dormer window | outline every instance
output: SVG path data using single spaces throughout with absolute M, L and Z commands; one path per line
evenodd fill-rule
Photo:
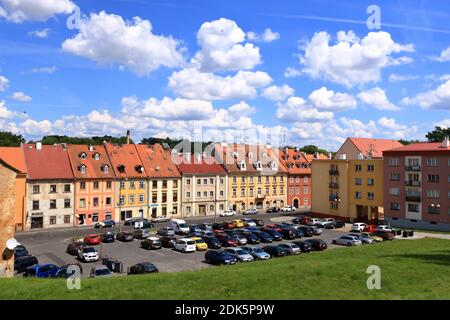
M 87 154 L 83 152 L 79 154 L 79 157 L 82 159 L 86 159 L 87 158 Z
M 238 158 L 238 153 L 237 152 L 233 152 L 233 155 L 232 153 L 233 158 L 236 158 L 234 159 Z
M 271 164 L 272 170 L 277 170 L 277 164 L 274 160 Z
M 261 161 L 257 161 L 256 165 L 256 169 L 258 170 L 262 170 L 262 165 Z
M 109 173 L 109 166 L 108 165 L 104 165 L 102 168 L 103 172 L 105 173 Z
M 93 156 L 93 157 L 95 160 L 99 160 L 100 158 L 100 154 L 99 153 L 95 153 Z
M 135 169 L 138 173 L 143 173 L 144 171 L 144 169 L 142 165 L 137 165 L 136 164 Z
M 125 166 L 123 165 L 119 165 L 117 168 L 120 173 L 124 173 L 125 171 Z
M 87 167 L 85 165 L 81 165 L 79 168 L 79 169 L 83 174 L 87 172 Z
M 265 160 L 268 156 L 267 153 L 263 153 L 263 157 Z
M 249 159 L 253 158 L 253 153 L 251 152 L 248 153 L 248 157 Z
M 240 169 L 243 171 L 247 170 L 246 169 L 246 165 L 245 161 L 242 160 L 240 164 Z

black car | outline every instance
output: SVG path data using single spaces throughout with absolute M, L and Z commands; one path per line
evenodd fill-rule
M 134 239 L 146 239 L 151 235 L 148 229 L 137 229 L 132 232 Z
M 253 219 L 254 223 L 255 221 L 256 226 L 264 226 L 264 224 L 265 224 L 263 220 L 257 219 Z
M 222 244 L 220 240 L 213 236 L 202 236 L 202 238 L 210 249 L 220 249 L 222 246 Z
M 255 235 L 259 238 L 260 242 L 265 243 L 271 243 L 273 242 L 273 238 L 267 233 L 263 231 L 256 231 L 251 233 Z
M 297 239 L 298 238 L 302 238 L 304 235 L 304 231 L 298 228 L 293 228 L 294 237 Z
M 292 240 L 296 238 L 294 233 L 293 229 L 296 230 L 293 228 L 289 227 L 281 226 L 281 232 L 282 238 L 288 240 Z
M 261 242 L 259 237 L 251 232 L 242 232 L 241 234 L 247 239 L 247 243 L 250 244 L 259 244 Z
M 272 256 L 279 257 L 288 255 L 288 250 L 285 249 L 277 245 L 271 245 L 263 247 L 263 250 Z
M 161 249 L 162 245 L 162 244 L 159 238 L 153 237 L 152 237 L 141 242 L 141 247 L 147 249 Z
M 279 232 L 273 229 L 269 228 L 262 230 L 265 232 L 273 238 L 273 240 L 277 241 L 281 241 L 283 238 L 282 234 Z
M 29 253 L 27 249 L 25 247 L 21 246 L 16 246 L 14 249 L 14 257 L 15 259 L 29 255 Z
M 121 232 L 116 235 L 116 239 L 123 242 L 130 242 L 134 240 L 134 237 L 132 233 L 128 232 Z
M 313 249 L 310 243 L 309 243 L 305 241 L 294 241 L 291 243 L 295 244 L 300 247 L 302 253 L 304 253 L 311 252 Z
M 129 268 L 128 275 L 144 274 L 148 273 L 152 273 L 159 272 L 158 268 L 153 264 L 148 262 L 142 262 L 144 263 L 139 263 Z
M 168 248 L 173 248 L 177 240 L 175 237 L 171 236 L 164 236 L 159 238 L 163 247 Z
M 312 228 L 311 228 L 308 226 L 301 226 L 297 228 L 301 230 L 302 230 L 304 235 L 304 237 L 311 237 L 313 236 L 313 232 Z
M 75 242 L 76 243 L 69 243 L 66 249 L 66 252 L 71 255 L 77 256 L 78 254 L 78 250 L 82 248 L 82 247 L 86 247 L 87 245 L 83 243 L 79 243 Z
M 208 250 L 205 254 L 205 259 L 206 263 L 210 264 L 219 265 L 227 265 L 236 264 L 238 259 L 229 253 L 224 251 L 218 251 Z
M 73 275 L 76 272 L 73 270 L 72 269 L 70 273 L 69 271 L 69 267 L 72 266 L 77 267 L 79 270 L 81 275 L 83 273 L 83 269 L 81 264 L 79 263 L 70 263 L 72 264 L 67 264 L 60 267 L 56 274 L 53 276 L 56 278 L 67 278 Z
M 115 236 L 113 232 L 105 232 L 100 234 L 100 239 L 102 243 L 110 243 L 115 241 Z
M 275 213 L 280 211 L 280 208 L 278 207 L 270 207 L 272 208 L 268 208 L 266 211 L 266 213 Z
M 307 239 L 309 240 L 305 240 L 305 243 L 309 244 L 312 248 L 313 251 L 322 251 L 327 249 L 327 245 L 325 241 L 321 239 Z
M 341 228 L 345 226 L 345 223 L 344 222 L 339 220 L 336 220 L 330 223 L 326 224 L 325 223 L 325 228 L 328 229 L 332 229 Z
M 14 269 L 18 274 L 22 273 L 26 271 L 28 267 L 38 264 L 38 259 L 34 256 L 26 256 L 22 257 L 15 259 L 14 264 Z
M 211 230 L 212 232 L 213 228 L 213 225 L 209 223 L 201 223 L 200 225 L 199 223 L 199 228 L 203 230 Z
M 136 218 L 127 219 L 125 220 L 124 225 L 133 225 L 137 222 L 142 222 L 140 221 L 146 222 L 150 222 L 147 219 L 138 217 L 134 217 Z
M 224 230 L 225 228 L 224 224 L 222 223 L 213 223 L 212 226 L 213 230 Z
M 105 228 L 114 227 L 115 225 L 115 221 L 111 220 L 105 220 L 101 222 L 97 222 L 94 226 L 95 228 L 99 228 L 101 227 Z M 102 225 L 103 223 L 103 227 Z

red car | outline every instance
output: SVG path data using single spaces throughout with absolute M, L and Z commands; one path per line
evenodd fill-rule
M 233 223 L 229 222 L 223 222 L 222 224 L 225 230 L 226 229 L 234 229 L 235 227 L 235 225 Z
M 263 229 L 262 227 L 262 230 L 267 229 L 272 229 L 278 232 L 281 232 L 281 228 L 274 224 L 270 224 L 266 225 Z
M 370 224 L 366 226 L 365 226 L 363 230 L 363 232 L 367 232 L 372 233 L 376 231 L 377 226 L 375 225 Z
M 84 239 L 84 243 L 88 245 L 96 245 L 100 244 L 101 240 L 99 235 L 97 234 L 88 234 Z
M 238 241 L 236 239 L 232 238 L 225 233 L 226 234 L 217 234 L 216 237 L 222 244 L 222 246 L 227 247 L 235 247 L 238 245 Z

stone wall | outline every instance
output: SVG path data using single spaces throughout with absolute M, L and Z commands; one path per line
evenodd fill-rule
M 3 261 L 3 253 L 5 249 L 7 240 L 14 237 L 15 219 L 15 184 L 16 172 L 11 169 L 0 161 L 0 277 L 12 276 L 14 272 L 14 259 L 13 257 L 7 261 Z

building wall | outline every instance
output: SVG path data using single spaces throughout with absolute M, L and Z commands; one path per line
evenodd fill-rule
M 334 159 L 341 159 L 342 155 L 346 154 L 345 155 L 347 160 L 354 160 L 358 159 L 358 156 L 360 152 L 352 142 L 348 139 L 341 145 L 341 146 L 339 150 L 335 153 Z
M 182 180 L 182 197 L 181 195 L 182 203 L 181 216 L 184 217 L 221 214 L 219 213 L 227 208 L 227 177 L 224 175 L 183 175 Z M 206 210 L 206 213 L 201 212 L 204 205 Z M 199 178 L 201 180 L 201 184 L 196 183 Z M 204 192 L 208 193 L 206 197 L 204 196 Z M 196 194 L 200 191 L 200 197 Z M 210 210 L 212 205 L 214 210 Z M 207 183 L 204 183 L 205 178 Z M 211 197 L 211 191 L 213 194 Z
M 127 218 L 138 217 L 150 218 L 146 215 L 148 212 L 148 188 L 148 182 L 145 178 L 139 179 L 117 179 L 115 182 L 115 200 L 116 198 L 115 217 L 116 221 L 123 220 Z M 123 188 L 121 188 L 121 182 L 125 183 L 124 184 Z M 134 199 L 134 201 L 131 201 L 131 195 Z M 124 198 L 123 202 L 119 199 Z M 134 182 L 134 187 L 131 186 Z M 140 200 L 140 196 L 142 197 L 141 202 Z
M 26 174 L 18 173 L 16 177 L 15 188 L 15 230 L 24 230 L 26 225 L 26 216 L 27 208 L 26 203 L 27 205 L 26 192 L 27 189 L 26 184 Z
M 6 277 L 4 276 L 12 277 L 14 272 L 14 258 L 13 256 L 8 260 L 4 262 L 2 253 L 5 249 L 7 240 L 14 237 L 15 221 L 15 211 L 14 211 L 16 199 L 15 200 L 16 182 L 16 173 L 2 164 L 0 162 L 0 240 L 0 277 Z
M 36 218 L 35 220 L 40 220 L 38 218 L 42 217 L 43 228 L 69 227 L 74 225 L 74 186 L 73 181 L 44 181 L 27 181 L 27 210 L 26 229 L 32 228 L 32 218 Z M 56 200 L 56 209 L 50 209 L 50 204 L 51 200 Z M 33 201 L 39 201 L 39 209 L 35 210 L 33 207 Z M 51 185 L 56 185 L 56 192 L 51 194 L 50 189 Z M 33 186 L 39 186 L 39 193 L 33 193 Z M 70 207 L 65 208 L 65 201 L 66 199 L 70 200 Z M 64 189 L 65 184 L 70 186 L 70 192 L 65 192 Z M 52 219 L 56 217 L 56 221 Z
M 165 179 L 163 178 L 159 179 L 151 178 L 148 182 L 148 195 L 149 203 L 147 215 L 149 217 L 158 217 L 165 216 L 170 217 L 174 216 L 178 217 L 180 215 L 181 205 L 181 178 L 169 178 Z M 163 198 L 164 193 L 166 196 L 166 200 L 164 203 Z M 166 187 L 164 187 L 164 182 L 166 183 Z M 157 183 L 155 188 L 154 183 Z M 154 195 L 157 195 L 155 200 Z
M 288 195 L 288 199 L 287 201 L 289 205 L 293 206 L 296 199 L 298 203 L 297 207 L 311 207 L 311 192 L 312 194 L 311 175 L 309 174 L 289 174 L 288 179 L 287 189 Z

